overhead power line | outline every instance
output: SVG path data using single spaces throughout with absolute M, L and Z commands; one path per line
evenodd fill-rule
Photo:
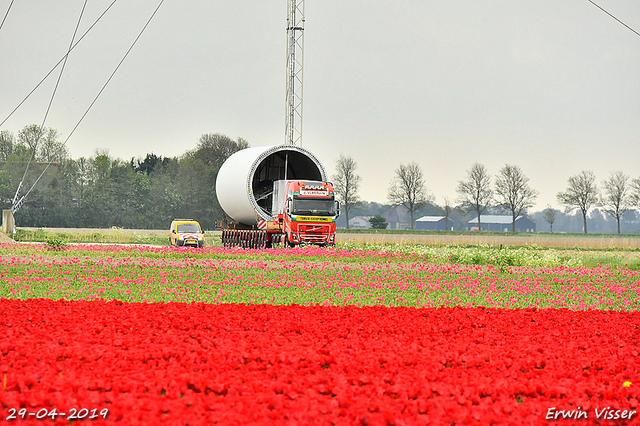
M 14 0 L 12 0 L 6 12 L 4 17 L 3 18 L 2 22 L 0 24 L 0 28 L 1 30 L 3 26 L 14 2 Z
M 80 119 L 63 143 L 64 145 L 72 135 L 88 113 L 111 80 L 122 64 L 146 29 L 149 24 L 165 0 L 161 0 L 151 16 L 146 23 L 123 57 L 107 80 L 96 96 Z
M 640 33 L 632 28 L 628 25 L 623 22 L 612 14 L 591 0 L 587 0 L 594 5 L 602 11 L 621 24 L 640 37 Z
M 67 53 L 65 57 L 57 80 L 50 100 L 42 123 L 41 127 L 44 127 L 47 118 L 56 93 L 68 59 L 71 50 L 76 37 L 79 26 L 83 16 L 86 6 L 88 0 L 85 0 L 72 37 Z
M 142 35 L 151 21 L 165 0 L 161 0 L 149 19 L 148 20 L 123 57 L 87 109 L 73 129 L 61 145 L 65 145 L 86 116 L 99 97 L 111 80 Z M 53 161 L 49 161 L 44 169 L 28 191 L 12 208 L 12 212 L 17 211 L 22 205 L 27 197 L 44 174 Z
M 45 124 L 61 79 L 64 71 L 69 54 L 73 46 L 74 41 L 87 4 L 87 0 L 85 0 L 79 18 L 75 27 L 71 41 L 57 80 L 39 130 L 38 131 L 38 136 L 32 149 L 32 152 L 27 163 L 22 179 L 19 184 L 13 199 L 13 203 L 12 214 L 14 210 L 25 178 L 29 169 L 31 163 L 36 154 L 39 142 L 39 141 L 45 130 Z
M 51 74 L 66 58 L 70 53 L 94 27 L 115 3 L 118 0 L 113 0 L 113 1 L 96 20 L 83 34 L 73 45 L 69 50 L 51 69 L 40 81 L 27 95 L 11 112 L 0 124 L 1 127 L 22 105 L 39 87 Z

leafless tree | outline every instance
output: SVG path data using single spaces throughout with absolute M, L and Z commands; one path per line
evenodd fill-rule
M 388 199 L 392 205 L 404 207 L 410 214 L 411 222 L 411 229 L 414 230 L 414 213 L 429 202 L 433 201 L 433 197 L 427 193 L 427 190 L 424 182 L 423 171 L 417 163 L 413 162 L 407 165 L 400 165 L 396 170 L 388 191 Z
M 495 191 L 497 196 L 497 200 L 502 207 L 510 211 L 512 215 L 512 232 L 515 232 L 515 223 L 517 218 L 529 208 L 533 206 L 538 194 L 536 190 L 530 188 L 528 182 L 529 180 L 518 166 L 506 164 L 500 171 L 496 178 Z
M 336 172 L 332 177 L 335 194 L 342 205 L 342 210 L 345 212 L 346 224 L 347 229 L 349 229 L 349 211 L 355 204 L 359 202 L 358 190 L 360 181 L 360 176 L 356 174 L 357 164 L 355 160 L 350 156 L 343 156 L 342 153 L 336 161 Z
M 616 219 L 617 223 L 617 230 L 620 235 L 620 220 L 623 215 L 629 208 L 629 195 L 630 189 L 628 184 L 629 176 L 625 175 L 621 170 L 611 174 L 609 178 L 602 183 L 604 193 L 600 200 L 600 205 L 604 208 L 602 209 Z
M 550 232 L 553 233 L 553 225 L 555 221 L 556 217 L 556 211 L 550 206 L 552 205 L 547 205 L 547 207 L 545 211 L 544 212 L 544 219 L 549 223 L 550 227 Z
M 567 191 L 557 193 L 557 198 L 565 207 L 565 213 L 571 212 L 575 209 L 580 209 L 583 216 L 583 227 L 584 233 L 587 233 L 587 212 L 598 200 L 598 189 L 595 180 L 595 176 L 592 171 L 583 171 L 577 175 L 569 177 Z
M 474 163 L 471 168 L 467 171 L 467 179 L 458 183 L 457 191 L 459 195 L 458 201 L 466 213 L 473 211 L 477 213 L 478 226 L 478 230 L 481 231 L 481 215 L 489 206 L 493 199 L 493 192 L 491 189 L 491 180 L 484 166 L 478 163 Z
M 448 197 L 444 197 L 444 202 L 442 206 L 440 209 L 445 219 L 445 231 L 449 231 L 449 224 L 450 216 L 454 209 L 449 198 Z
M 637 207 L 640 207 L 640 178 L 635 178 L 637 179 L 632 179 L 630 186 L 631 187 L 630 200 L 630 205 Z

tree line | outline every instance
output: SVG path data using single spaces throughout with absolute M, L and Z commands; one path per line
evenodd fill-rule
M 218 171 L 226 159 L 236 151 L 249 147 L 249 143 L 241 138 L 233 139 L 221 133 L 205 134 L 200 137 L 195 148 L 177 157 L 162 157 L 150 152 L 145 158 L 115 159 L 105 150 L 99 150 L 91 157 L 72 158 L 55 129 L 34 125 L 27 125 L 15 135 L 9 131 L 0 131 L 0 204 L 3 210 L 11 208 L 17 188 L 22 181 L 20 195 L 28 194 L 25 202 L 14 215 L 19 226 L 108 228 L 112 226 L 137 229 L 164 229 L 172 219 L 181 217 L 198 219 L 203 227 L 211 229 L 224 215 L 215 193 L 215 183 Z M 476 215 L 479 229 L 482 215 L 489 213 L 511 214 L 513 231 L 517 217 L 528 214 L 539 193 L 529 185 L 529 179 L 518 166 L 506 164 L 493 179 L 482 164 L 475 163 L 466 171 L 466 175 L 457 185 L 457 198 L 453 201 L 446 197 L 438 204 L 427 188 L 423 171 L 416 162 L 398 165 L 390 182 L 386 197 L 390 206 L 397 206 L 407 211 L 413 230 L 417 213 L 426 211 L 431 215 L 441 215 L 448 222 L 458 215 Z M 587 213 L 596 207 L 616 220 L 619 234 L 622 215 L 640 207 L 640 178 L 632 179 L 621 171 L 614 172 L 598 186 L 592 171 L 584 171 L 568 178 L 566 190 L 557 193 L 557 199 L 565 208 L 565 214 L 576 210 L 582 213 L 582 230 L 587 233 Z M 335 174 L 331 177 L 337 197 L 342 204 L 347 226 L 351 209 L 367 204 L 360 199 L 358 192 L 361 181 L 355 159 L 341 154 L 335 162 Z M 560 213 L 548 206 L 542 214 L 551 231 Z M 385 224 L 380 211 L 375 211 L 374 225 L 381 227 Z
M 435 197 L 428 191 L 421 166 L 414 162 L 402 164 L 395 170 L 387 192 L 387 198 L 390 205 L 402 207 L 409 215 L 411 230 L 415 227 L 415 213 L 430 204 L 445 220 L 445 229 L 449 229 L 448 223 L 455 210 L 465 215 L 475 214 L 478 228 L 481 229 L 481 216 L 489 211 L 510 214 L 512 221 L 512 232 L 515 232 L 516 219 L 521 216 L 526 216 L 529 210 L 534 204 L 539 192 L 529 186 L 529 179 L 519 166 L 508 164 L 501 168 L 495 177 L 494 184 L 485 166 L 476 162 L 466 172 L 466 177 L 458 182 L 456 190 L 458 195 L 455 205 L 445 196 L 441 205 L 434 204 Z M 624 214 L 640 207 L 640 178 L 632 179 L 621 171 L 614 172 L 598 186 L 593 172 L 586 170 L 568 178 L 566 190 L 557 193 L 556 198 L 565 207 L 564 214 L 577 210 L 582 214 L 583 223 L 582 232 L 587 233 L 587 213 L 594 207 L 600 208 L 616 221 L 618 235 L 620 231 L 620 223 Z M 336 172 L 332 177 L 337 196 L 343 205 L 346 216 L 347 229 L 349 226 L 349 211 L 361 202 L 358 193 L 360 178 L 356 171 L 357 163 L 352 157 L 340 155 L 336 162 Z M 556 219 L 556 211 L 549 204 L 543 214 L 544 220 L 549 224 L 551 233 Z M 381 227 L 381 218 L 379 214 L 373 218 L 372 226 Z
M 128 161 L 111 157 L 107 150 L 97 151 L 92 157 L 72 159 L 64 145 L 59 140 L 57 130 L 29 124 L 16 135 L 9 131 L 0 131 L 0 203 L 3 209 L 11 208 L 16 189 L 23 179 L 21 194 L 26 194 L 33 187 L 23 205 L 15 214 L 16 223 L 20 226 L 46 227 L 99 228 L 119 227 L 137 229 L 164 229 L 175 218 L 196 218 L 204 228 L 213 228 L 223 215 L 215 193 L 215 182 L 220 165 L 233 153 L 250 145 L 242 138 L 234 140 L 223 134 L 205 134 L 199 138 L 196 148 L 178 157 L 163 157 L 150 153 L 143 159 L 132 158 Z

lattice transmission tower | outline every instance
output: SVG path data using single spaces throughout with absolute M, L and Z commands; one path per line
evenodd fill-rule
M 303 87 L 303 56 L 304 34 L 304 0 L 288 0 L 287 15 L 287 57 L 286 110 L 285 117 L 286 115 L 285 143 L 293 145 L 302 146 L 302 109 Z

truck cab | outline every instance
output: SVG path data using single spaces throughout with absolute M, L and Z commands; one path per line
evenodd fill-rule
M 285 243 L 290 246 L 309 244 L 324 246 L 335 244 L 336 220 L 340 213 L 340 204 L 335 199 L 333 187 L 330 182 L 312 181 L 299 181 L 286 181 L 284 193 L 285 197 L 280 196 L 275 198 L 284 198 L 282 206 L 282 214 L 278 214 L 278 219 L 281 223 L 282 231 L 285 236 Z

